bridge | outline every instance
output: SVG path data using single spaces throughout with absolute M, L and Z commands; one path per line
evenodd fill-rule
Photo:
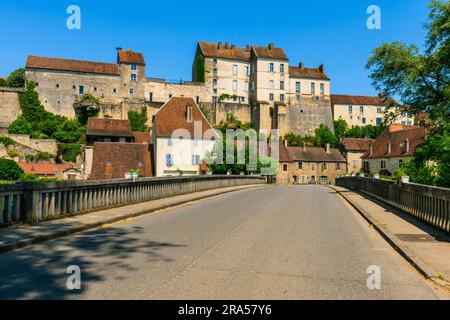
M 333 189 L 327 186 L 282 186 L 266 185 L 261 177 L 187 177 L 168 179 L 143 179 L 137 182 L 121 181 L 50 184 L 38 186 L 24 185 L 2 186 L 0 192 L 3 223 L 11 226 L 0 230 L 0 245 L 2 235 L 17 229 L 26 231 L 67 227 L 67 219 L 96 219 L 104 212 L 118 211 L 129 214 L 138 207 L 144 208 L 155 202 L 184 197 L 173 205 L 164 205 L 159 209 L 136 215 L 63 237 L 59 237 L 0 254 L 0 299 L 19 299 L 376 299 L 448 299 L 449 295 L 424 278 L 377 232 L 366 222 L 352 205 Z M 448 223 L 448 196 L 443 190 L 432 203 L 437 203 L 432 211 L 438 218 L 422 222 L 430 227 L 433 221 L 446 228 Z M 68 290 L 67 283 L 69 266 L 77 266 L 81 272 L 81 290 Z M 367 185 L 358 178 L 349 178 L 336 183 L 362 192 Z M 381 271 L 381 286 L 369 288 L 368 280 L 374 267 Z M 14 225 L 19 221 L 41 223 L 33 226 Z M 215 196 L 193 196 L 217 190 Z M 367 193 L 378 195 L 373 186 Z M 449 241 L 443 241 L 447 249 Z

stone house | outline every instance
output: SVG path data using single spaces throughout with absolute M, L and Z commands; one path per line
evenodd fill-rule
M 152 129 L 153 155 L 155 171 L 156 176 L 196 175 L 201 174 L 202 163 L 207 153 L 213 149 L 214 145 L 214 139 L 219 138 L 215 130 L 205 117 L 198 106 L 192 98 L 172 97 L 159 110 L 154 117 Z
M 342 95 L 332 94 L 331 98 L 333 109 L 333 116 L 334 120 L 344 119 L 350 127 L 357 126 L 364 126 L 368 125 L 379 126 L 383 124 L 386 109 L 391 103 L 382 99 L 378 96 L 364 96 Z M 414 125 L 414 119 L 413 115 L 407 112 L 399 112 L 399 116 L 395 119 L 395 123 L 406 125 Z
M 362 156 L 363 162 L 363 170 L 367 173 L 380 172 L 385 175 L 389 175 L 394 174 L 404 161 L 413 157 L 416 147 L 424 142 L 426 138 L 426 132 L 424 127 L 408 126 L 396 124 L 392 124 L 386 128 L 382 134 L 378 137 L 374 143 L 369 146 L 369 150 L 366 154 Z
M 339 149 L 344 156 L 347 163 L 348 173 L 360 173 L 363 167 L 362 156 L 366 154 L 369 150 L 369 146 L 375 142 L 375 139 L 353 138 L 342 138 L 339 145 Z
M 25 174 L 33 174 L 41 178 L 54 178 L 62 180 L 79 180 L 84 178 L 82 171 L 74 166 L 74 164 L 70 163 L 57 164 L 51 163 L 35 163 L 19 162 L 18 165 L 23 170 Z
M 293 184 L 333 184 L 337 176 L 347 173 L 347 162 L 338 149 L 332 149 L 328 144 L 325 148 L 307 147 L 289 147 L 284 144 L 280 144 L 279 149 L 279 168 L 277 176 L 277 183 L 286 185 Z

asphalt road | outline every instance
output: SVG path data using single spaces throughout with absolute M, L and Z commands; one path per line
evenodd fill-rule
M 426 299 L 449 298 L 435 288 L 407 263 L 336 194 L 327 187 L 311 186 L 292 187 L 265 187 L 231 193 L 180 206 L 80 234 L 58 239 L 0 255 L 0 299 L 18 299 L 257 299 Z M 67 268 L 72 264 L 81 268 L 81 290 L 70 291 L 66 288 Z M 367 267 L 379 266 L 381 273 L 381 289 L 369 290 L 367 286 Z

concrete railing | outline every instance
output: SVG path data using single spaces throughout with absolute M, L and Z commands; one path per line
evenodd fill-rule
M 376 198 L 404 211 L 434 227 L 443 231 L 450 232 L 450 189 L 429 186 L 410 183 L 398 183 L 391 181 L 358 177 L 343 177 L 336 179 L 336 185 L 349 189 L 360 191 Z
M 0 227 L 17 222 L 36 223 L 46 220 L 63 216 L 83 213 L 135 203 L 217 188 L 265 183 L 265 178 L 256 176 L 196 176 L 194 177 L 152 178 L 142 178 L 135 182 L 125 179 L 98 181 L 72 181 L 48 183 L 23 183 L 11 185 L 0 185 Z

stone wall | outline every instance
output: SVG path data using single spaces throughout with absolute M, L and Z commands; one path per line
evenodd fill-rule
M 18 93 L 23 91 L 23 89 L 16 88 L 0 87 L 0 128 L 8 128 L 11 123 L 21 114 L 21 111 L 18 97 Z
M 9 137 L 18 143 L 35 150 L 43 152 L 48 152 L 56 156 L 58 150 L 56 140 L 52 139 L 34 139 L 27 135 L 17 134 L 8 134 L 0 131 L 0 135 Z

